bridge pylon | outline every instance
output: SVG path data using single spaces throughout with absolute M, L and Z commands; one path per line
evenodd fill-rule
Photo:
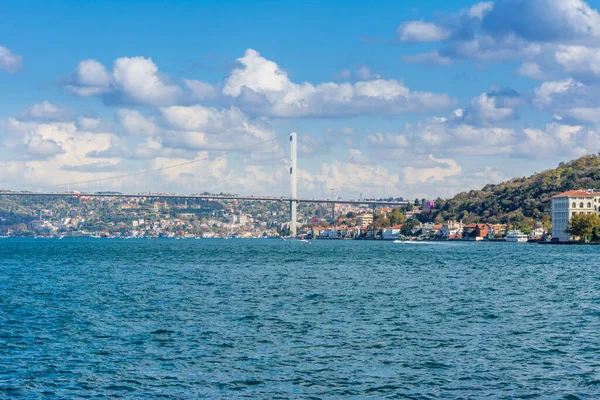
M 295 131 L 290 134 L 290 235 L 293 237 L 297 235 L 297 173 L 297 135 Z

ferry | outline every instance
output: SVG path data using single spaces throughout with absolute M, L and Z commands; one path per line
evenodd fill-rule
M 520 242 L 518 243 L 527 242 L 529 237 L 519 230 L 510 230 L 505 237 L 505 241 L 508 242 Z

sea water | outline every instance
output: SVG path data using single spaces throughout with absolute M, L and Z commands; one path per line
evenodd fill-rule
M 76 239 L 55 240 L 1 239 L 0 244 L 0 398 L 76 398 L 99 397 L 148 398 L 425 398 L 600 398 L 600 246 L 549 246 L 509 243 L 447 243 L 430 246 L 366 241 L 315 241 L 310 244 L 288 240 L 108 240 Z

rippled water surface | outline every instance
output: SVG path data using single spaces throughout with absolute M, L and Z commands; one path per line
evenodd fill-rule
M 267 240 L 0 240 L 0 397 L 56 398 L 121 396 L 127 398 L 453 398 L 600 398 L 600 247 L 556 246 L 502 243 L 410 245 L 387 242 L 318 241 L 308 245 L 302 242 Z

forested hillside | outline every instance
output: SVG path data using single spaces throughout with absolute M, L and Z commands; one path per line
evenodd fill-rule
M 477 222 L 524 224 L 529 225 L 535 220 L 550 221 L 551 197 L 564 191 L 576 189 L 600 189 L 600 157 L 596 155 L 590 155 L 565 163 L 561 163 L 557 168 L 539 173 L 526 178 L 518 178 L 496 185 L 486 185 L 483 189 L 460 193 L 450 199 L 436 199 L 436 206 L 430 218 L 439 222 L 452 219 L 461 220 L 468 223 Z

